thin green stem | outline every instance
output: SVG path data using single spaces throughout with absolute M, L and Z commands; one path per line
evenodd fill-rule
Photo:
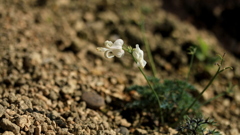
M 203 105 L 205 105 L 218 98 L 227 94 L 223 93 L 220 93 L 222 94 L 219 94 L 216 96 L 210 99 L 203 103 Z
M 190 66 L 188 74 L 186 80 L 187 82 L 189 79 L 189 78 L 192 68 L 194 57 L 195 53 L 193 53 L 191 57 L 190 63 L 189 67 Z
M 143 38 L 144 43 L 147 53 L 150 63 L 152 70 L 153 76 L 156 77 L 157 73 L 156 68 L 152 55 L 149 44 L 148 44 L 145 34 L 145 30 L 144 23 L 142 20 L 141 26 L 141 30 Z
M 226 91 L 221 93 L 214 97 L 203 103 L 203 105 L 205 105 L 209 103 L 218 98 L 228 94 L 231 93 L 234 86 L 233 87 L 231 83 L 230 83 Z
M 164 121 L 161 108 L 161 102 L 158 95 L 151 84 L 146 75 L 141 67 L 138 67 L 140 71 L 144 77 L 148 84 L 150 88 L 153 92 L 157 100 L 159 105 L 160 113 L 161 123 L 164 124 Z M 133 55 L 131 54 L 135 62 L 137 63 L 137 61 Z
M 180 116 L 180 120 L 178 121 L 181 121 L 183 117 L 193 106 L 202 96 L 203 94 L 213 82 L 219 73 L 220 73 L 227 69 L 232 69 L 232 67 L 228 67 L 221 69 L 221 67 L 223 63 L 224 59 L 223 59 L 225 55 L 225 52 L 221 57 L 220 55 L 221 60 L 220 64 L 218 63 L 215 64 L 218 66 L 218 69 L 215 74 L 211 79 L 207 85 L 202 91 L 199 95 L 194 101 L 186 110 L 181 112 Z
M 205 92 L 215 79 L 217 76 L 221 71 L 220 72 L 221 67 L 219 66 L 217 71 L 213 77 L 211 79 L 208 84 L 202 91 L 199 95 L 189 107 L 184 111 L 182 112 L 184 113 L 181 113 L 180 117 L 180 121 L 183 117 L 192 107 L 202 96 L 204 92 Z

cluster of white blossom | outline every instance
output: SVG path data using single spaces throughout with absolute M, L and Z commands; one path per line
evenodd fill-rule
M 138 44 L 137 43 L 136 48 L 127 47 L 125 48 L 123 47 L 124 43 L 125 42 L 121 39 L 117 39 L 114 43 L 110 41 L 105 41 L 105 44 L 106 48 L 104 47 L 97 47 L 97 50 L 101 52 L 104 52 L 105 57 L 108 58 L 113 58 L 115 56 L 119 58 L 120 58 L 124 55 L 125 51 L 129 52 L 135 59 L 136 62 L 139 67 L 144 68 L 147 63 L 144 59 L 144 53 L 140 48 Z

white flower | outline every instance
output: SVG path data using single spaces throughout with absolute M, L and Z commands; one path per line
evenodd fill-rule
M 102 47 L 98 47 L 97 50 L 101 52 L 104 52 L 105 57 L 108 58 L 113 58 L 115 56 L 119 58 L 123 56 L 124 52 L 124 49 L 123 51 L 122 47 L 124 43 L 125 42 L 121 39 L 116 40 L 113 44 L 111 41 L 105 41 L 105 43 L 104 43 L 106 47 L 107 48 Z
M 137 60 L 137 64 L 139 67 L 144 68 L 147 63 L 144 59 L 144 54 L 142 50 L 140 49 L 138 44 L 137 43 L 135 50 L 134 48 L 133 55 L 136 60 Z

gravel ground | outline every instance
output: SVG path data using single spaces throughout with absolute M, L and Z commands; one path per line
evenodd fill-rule
M 81 135 L 105 135 L 152 134 L 156 135 L 165 133 L 172 134 L 177 131 L 169 127 L 158 126 L 155 130 L 142 125 L 137 126 L 121 114 L 121 108 L 116 108 L 113 104 L 124 103 L 132 99 L 132 96 L 124 92 L 125 88 L 133 84 L 138 85 L 146 85 L 144 79 L 127 55 L 124 59 L 107 59 L 100 53 L 96 51 L 96 46 L 103 46 L 104 40 L 113 40 L 121 37 L 128 45 L 143 44 L 141 30 L 138 25 L 143 17 L 146 21 L 146 35 L 149 40 L 155 61 L 160 72 L 158 76 L 162 78 L 175 79 L 183 79 L 188 70 L 188 56 L 184 50 L 190 44 L 195 44 L 200 35 L 210 46 L 212 55 L 225 52 L 219 45 L 218 41 L 212 33 L 205 30 L 198 30 L 190 24 L 181 21 L 175 16 L 163 10 L 161 1 L 153 0 L 151 4 L 147 1 L 142 2 L 137 0 L 133 2 L 121 1 L 108 1 L 94 0 L 90 1 L 56 0 L 49 1 L 45 0 L 0 0 L 0 107 L 0 135 L 21 135 L 39 135 L 43 134 L 50 135 L 66 135 L 70 134 Z M 234 92 L 207 105 L 202 107 L 204 115 L 215 119 L 218 124 L 217 128 L 225 134 L 230 135 L 240 134 L 239 118 L 240 94 L 239 88 L 240 68 L 240 61 L 228 53 L 226 57 L 225 65 L 234 67 L 234 71 L 223 73 L 204 96 L 204 101 L 225 90 L 229 82 L 235 85 Z M 201 90 L 210 78 L 203 76 L 193 76 L 191 79 L 193 84 Z M 203 70 L 200 65 L 194 73 L 213 75 L 213 70 Z M 150 74 L 150 67 L 146 66 L 146 72 Z

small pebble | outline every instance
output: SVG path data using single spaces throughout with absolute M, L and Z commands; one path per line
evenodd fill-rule
M 103 97 L 98 94 L 94 91 L 84 91 L 82 95 L 82 100 L 86 102 L 88 106 L 89 107 L 95 109 L 101 108 L 100 107 L 105 105 L 105 102 Z
M 5 131 L 2 135 L 15 135 L 13 132 L 9 131 Z
M 149 133 L 145 130 L 137 128 L 134 133 L 134 134 L 141 135 L 147 135 Z
M 18 134 L 20 131 L 20 127 L 10 121 L 9 119 L 3 118 L 0 122 L 0 127 L 4 130 L 11 131 L 15 133 L 16 134 Z
M 123 135 L 129 135 L 129 130 L 125 127 L 120 127 L 119 129 L 119 133 L 121 133 Z
M 2 116 L 5 112 L 6 109 L 0 104 L 0 117 L 2 117 Z
M 9 97 L 9 101 L 12 103 L 14 103 L 17 99 L 17 98 L 14 93 L 10 93 L 8 99 Z
M 16 119 L 16 124 L 22 128 L 24 128 L 24 127 L 27 123 L 28 122 L 27 117 L 21 116 Z

